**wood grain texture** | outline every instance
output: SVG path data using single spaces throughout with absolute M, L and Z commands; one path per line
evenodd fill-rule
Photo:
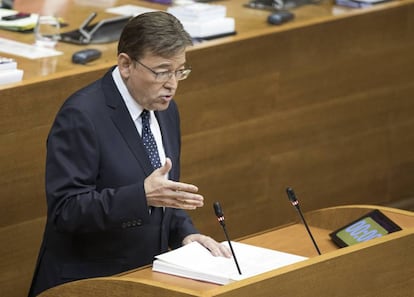
M 385 203 L 413 195 L 414 188 L 410 182 L 414 176 L 413 154 L 409 151 L 413 144 L 413 121 L 412 116 L 414 87 L 413 20 L 406 6 L 403 10 L 397 8 L 323 22 L 271 34 L 267 34 L 190 52 L 188 56 L 196 74 L 181 85 L 177 97 L 182 116 L 183 136 L 183 179 L 197 184 L 205 195 L 207 208 L 195 212 L 194 219 L 199 226 L 214 227 L 210 207 L 213 201 L 220 200 L 230 223 L 234 223 L 233 236 L 241 236 L 286 222 L 296 214 L 288 206 L 284 189 L 289 185 L 296 189 L 305 210 L 351 203 Z M 220 228 L 216 227 L 213 234 L 223 239 Z M 211 57 L 206 64 L 204 56 Z

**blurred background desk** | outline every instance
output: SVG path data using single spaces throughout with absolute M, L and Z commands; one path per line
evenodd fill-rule
M 306 211 L 337 205 L 361 203 L 374 204 L 389 204 L 414 197 L 414 0 L 394 1 L 368 9 L 342 10 L 326 2 L 319 5 L 308 5 L 294 10 L 295 20 L 278 27 L 265 23 L 270 12 L 244 8 L 242 0 L 216 2 L 227 6 L 227 14 L 236 19 L 237 35 L 199 44 L 189 51 L 187 58 L 193 69 L 191 77 L 180 85 L 176 98 L 181 110 L 183 143 L 182 154 L 182 180 L 197 184 L 205 198 L 205 207 L 190 213 L 200 230 L 220 240 L 224 238 L 211 206 L 214 201 L 220 201 L 225 211 L 231 236 L 236 238 L 284 224 L 297 215 L 285 196 L 285 187 L 292 186 Z M 85 47 L 60 43 L 56 47 L 65 54 L 52 59 L 32 60 L 15 57 L 25 74 L 22 83 L 0 87 L 0 242 L 0 296 L 24 296 L 29 284 L 41 237 L 46 211 L 44 192 L 44 169 L 46 136 L 56 112 L 68 95 L 99 77 L 116 61 L 116 44 L 91 45 L 103 51 L 102 59 L 85 66 L 71 64 L 72 53 Z M 82 1 L 64 1 L 58 14 L 69 23 L 68 30 L 77 28 L 91 11 L 98 11 L 98 19 L 107 17 L 102 8 L 81 5 Z M 33 35 L 1 31 L 1 37 L 32 43 Z M 113 1 L 114 7 L 126 3 L 161 9 L 167 7 L 141 1 Z M 27 12 L 29 0 L 24 0 L 17 8 Z

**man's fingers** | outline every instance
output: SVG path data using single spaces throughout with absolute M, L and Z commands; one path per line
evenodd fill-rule
M 213 256 L 219 256 L 223 257 L 230 258 L 232 257 L 231 250 L 226 246 L 217 242 L 213 239 L 211 237 L 200 234 L 191 234 L 184 238 L 183 243 L 184 244 L 188 244 L 194 241 L 197 241 L 209 250 Z
M 201 195 L 201 199 L 196 199 L 193 197 L 189 198 L 191 199 L 186 199 L 181 196 L 179 198 L 172 200 L 172 207 L 176 208 L 187 209 L 194 209 L 198 207 L 202 207 L 204 205 L 202 196 Z
M 173 197 L 177 200 L 184 202 L 195 203 L 199 203 L 204 201 L 204 197 L 203 196 L 198 194 L 181 191 L 174 191 L 172 194 Z
M 194 185 L 180 182 L 171 181 L 167 179 L 166 176 L 172 167 L 172 161 L 167 157 L 164 165 L 153 172 L 144 182 L 144 187 L 148 205 L 160 207 L 170 207 L 189 210 L 195 209 L 204 205 L 204 200 L 203 196 L 197 193 L 199 188 Z
M 172 189 L 178 192 L 184 192 L 197 193 L 198 191 L 198 187 L 194 185 L 185 183 L 178 182 L 174 182 L 173 186 L 172 184 Z

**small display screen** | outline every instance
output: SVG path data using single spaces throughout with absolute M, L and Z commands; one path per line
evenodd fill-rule
M 401 230 L 401 228 L 387 217 L 383 213 L 378 210 L 374 210 L 345 226 L 331 233 L 330 235 L 333 241 L 340 247 L 344 247 L 352 245 L 372 239 L 380 237 L 393 232 Z

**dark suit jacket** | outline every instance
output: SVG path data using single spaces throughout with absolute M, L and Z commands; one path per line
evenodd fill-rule
M 167 251 L 168 247 L 175 248 L 181 245 L 182 239 L 189 234 L 197 233 L 188 215 L 182 210 L 167 208 L 161 217 L 149 215 L 143 184 L 144 180 L 153 170 L 133 121 L 112 79 L 111 70 L 101 79 L 74 94 L 66 101 L 57 115 L 50 132 L 47 143 L 46 184 L 48 215 L 44 236 L 29 296 L 34 296 L 46 289 L 70 281 L 86 278 L 111 275 L 151 263 L 155 254 Z M 179 115 L 175 102 L 171 102 L 167 110 L 155 113 L 160 125 L 166 155 L 171 158 L 173 165 L 169 179 L 179 180 L 180 140 Z

